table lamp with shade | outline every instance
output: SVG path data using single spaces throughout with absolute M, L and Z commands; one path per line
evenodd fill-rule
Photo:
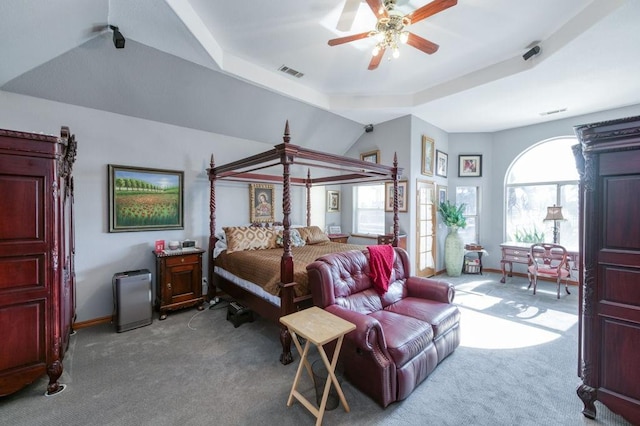
M 557 206 L 554 204 L 553 206 L 547 207 L 547 216 L 542 220 L 547 221 L 554 221 L 553 232 L 553 243 L 556 244 L 558 243 L 558 239 L 559 229 L 556 221 L 562 220 L 566 220 L 565 219 L 562 214 L 562 206 Z

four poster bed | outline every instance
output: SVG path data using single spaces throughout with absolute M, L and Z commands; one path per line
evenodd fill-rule
M 289 124 L 287 120 L 282 143 L 268 151 L 220 166 L 215 166 L 213 154 L 208 172 L 210 183 L 210 231 L 208 255 L 209 298 L 213 298 L 217 288 L 261 316 L 279 324 L 280 317 L 312 305 L 311 295 L 307 287 L 306 265 L 326 253 L 358 249 L 362 250 L 364 246 L 330 242 L 321 229 L 310 225 L 311 186 L 382 181 L 393 181 L 394 193 L 393 208 L 393 246 L 397 245 L 399 230 L 397 188 L 402 169 L 397 167 L 397 155 L 391 167 L 304 148 L 290 143 Z M 227 180 L 249 182 L 270 182 L 282 185 L 282 206 L 283 216 L 280 228 L 271 228 L 267 226 L 249 227 L 223 227 L 224 232 L 216 232 L 216 183 L 220 180 Z M 306 227 L 298 228 L 292 227 L 290 218 L 291 208 L 291 185 L 306 186 Z M 291 337 L 286 327 L 281 325 L 280 339 L 282 346 L 281 363 L 287 364 L 293 361 L 290 348 Z M 308 170 L 305 178 L 291 176 L 293 166 L 304 166 Z M 261 174 L 255 172 L 276 166 L 283 168 L 281 175 Z M 311 178 L 311 168 L 318 168 L 332 172 L 324 177 Z M 306 237 L 306 243 L 301 246 L 295 242 Z

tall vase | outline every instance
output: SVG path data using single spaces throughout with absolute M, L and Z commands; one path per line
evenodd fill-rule
M 447 275 L 454 277 L 461 276 L 464 256 L 464 245 L 462 237 L 458 233 L 458 227 L 456 226 L 449 227 L 449 232 L 445 239 L 445 264 Z

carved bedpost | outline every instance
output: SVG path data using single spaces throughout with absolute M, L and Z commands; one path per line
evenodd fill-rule
M 285 315 L 293 312 L 294 308 L 293 298 L 294 300 L 293 265 L 293 259 L 291 250 L 290 227 L 290 214 L 291 210 L 290 189 L 290 166 L 291 160 L 287 151 L 287 146 L 290 141 L 289 124 L 287 119 L 283 139 L 285 146 L 284 154 L 281 160 L 283 168 L 283 240 L 284 252 L 281 259 L 281 281 L 280 285 L 281 309 L 281 315 Z M 280 357 L 280 362 L 285 365 L 290 363 L 294 360 L 291 351 L 291 336 L 289 331 L 285 326 L 281 324 L 280 338 L 283 351 Z
M 306 225 L 307 227 L 311 226 L 311 212 L 310 214 L 311 208 L 311 182 L 310 169 L 308 169 L 307 178 L 306 185 L 305 183 L 306 189 L 307 200 L 306 207 Z
M 399 234 L 398 211 L 398 166 L 397 153 L 394 153 L 393 168 L 392 174 L 393 180 L 393 190 L 394 194 L 393 205 L 393 241 L 392 246 L 397 248 L 399 240 Z
M 215 164 L 214 160 L 214 156 L 212 153 L 210 161 L 210 167 L 208 170 L 208 174 L 210 182 L 210 231 L 208 249 L 208 287 L 207 289 L 209 301 L 215 297 L 215 286 L 213 280 L 213 254 L 215 246 L 216 215 L 215 212 L 216 208 L 215 195 L 215 185 L 216 177 L 214 173 L 214 168 Z

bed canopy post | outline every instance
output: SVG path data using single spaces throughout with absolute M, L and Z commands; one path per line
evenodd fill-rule
M 305 185 L 306 187 L 306 192 L 307 198 L 306 196 L 307 201 L 306 206 L 306 225 L 307 227 L 311 226 L 311 198 L 310 200 L 311 194 L 311 180 L 310 169 L 308 169 L 307 178 Z
M 210 160 L 210 167 L 208 172 L 210 183 L 210 198 L 209 202 L 210 214 L 210 226 L 207 263 L 208 265 L 207 289 L 208 297 L 211 300 L 215 295 L 215 287 L 213 283 L 213 254 L 215 243 L 216 216 L 215 213 L 216 208 L 215 197 L 215 185 L 216 177 L 213 171 L 215 163 L 213 153 Z
M 281 264 L 281 280 L 284 285 L 293 281 L 293 266 L 290 236 L 290 214 L 291 210 L 290 193 L 290 159 L 285 148 L 281 161 L 283 168 L 283 241 L 284 251 Z M 289 124 L 287 119 L 283 140 L 286 146 L 290 141 Z
M 392 175 L 393 181 L 393 189 L 394 193 L 393 206 L 393 240 L 392 245 L 397 248 L 398 244 L 399 238 L 398 207 L 398 167 L 397 152 L 394 154 Z
M 290 214 L 291 210 L 290 193 L 290 164 L 292 160 L 286 149 L 290 141 L 289 123 L 287 119 L 283 138 L 285 149 L 281 161 L 283 168 L 283 242 L 284 252 L 281 259 L 281 280 L 280 285 L 281 307 L 281 312 L 286 313 L 294 312 L 294 269 L 293 258 L 291 249 L 290 228 Z M 280 339 L 283 350 L 280 357 L 280 362 L 285 365 L 293 362 L 293 357 L 290 349 L 291 345 L 291 336 L 288 328 L 281 324 Z

